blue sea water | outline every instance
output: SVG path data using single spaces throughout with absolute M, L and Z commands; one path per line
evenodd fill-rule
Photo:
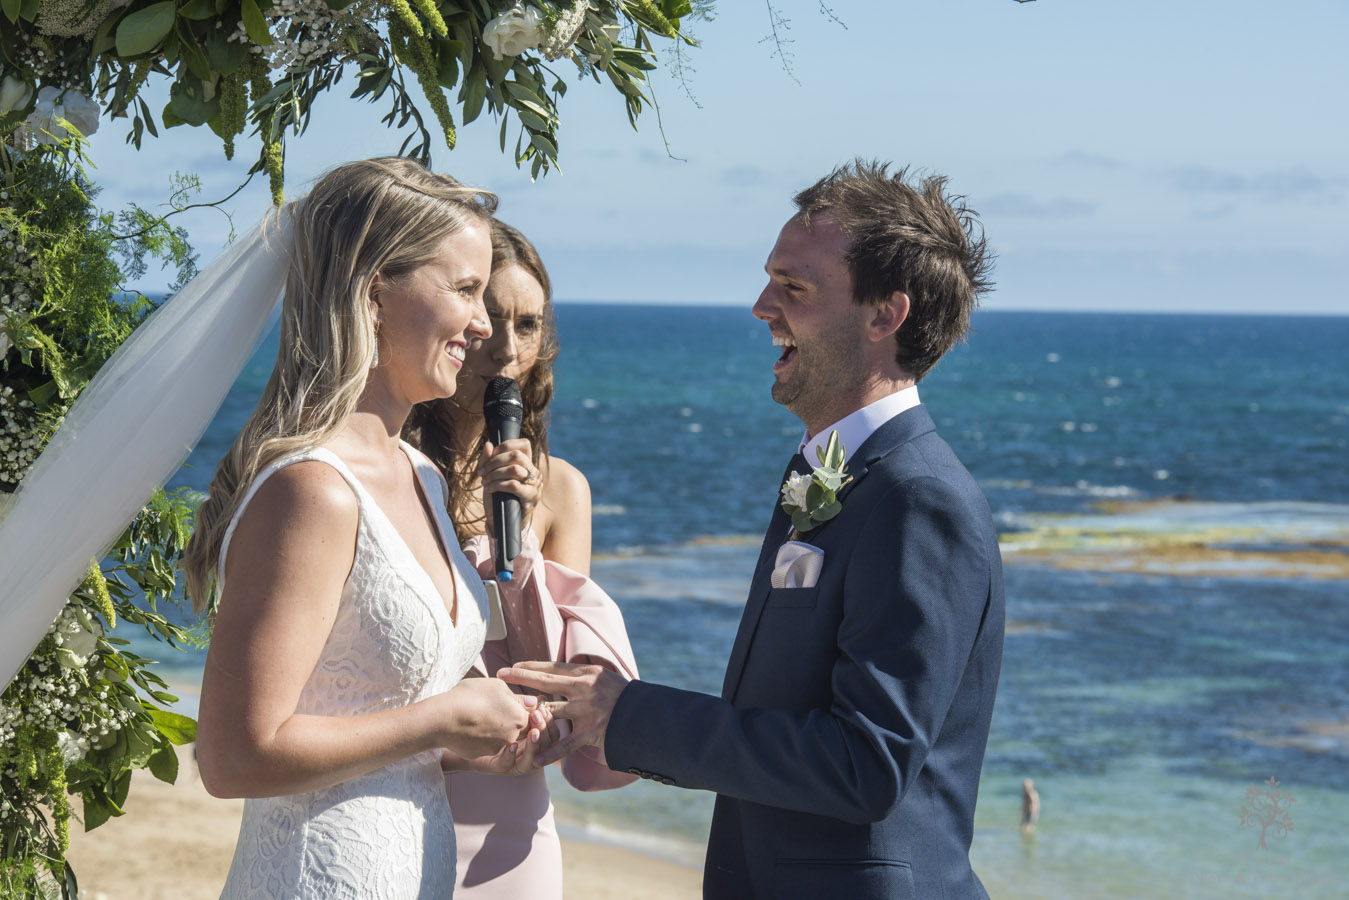
M 1349 828 L 1349 581 L 1333 578 L 1195 575 L 1184 571 L 1086 571 L 1009 557 L 1007 651 L 976 821 L 975 864 L 994 897 L 1341 897 L 1349 894 L 1349 869 L 1342 858 Z M 1206 501 L 1208 514 L 1259 530 L 1276 517 L 1332 535 L 1317 547 L 1343 553 L 1349 533 L 1349 318 L 983 312 L 968 344 L 955 349 L 919 387 L 941 431 L 979 481 L 1001 526 L 1010 535 L 1059 514 L 1112 520 L 1099 501 L 1156 501 L 1161 519 L 1183 499 Z M 801 433 L 799 422 L 769 399 L 773 349 L 766 328 L 744 309 L 563 304 L 556 310 L 562 346 L 550 436 L 552 450 L 588 474 L 595 504 L 595 578 L 621 603 L 644 678 L 717 693 L 764 526 L 772 510 L 781 471 Z M 580 795 L 559 783 L 554 800 L 568 826 L 693 858 L 706 832 L 711 798 L 644 782 L 617 792 Z M 201 489 L 256 400 L 276 352 L 274 335 L 258 350 L 176 483 Z M 1295 796 L 1292 831 L 1258 851 L 1259 829 L 1240 825 L 1248 788 L 1274 777 Z M 1033 838 L 1017 831 L 1021 779 L 1035 778 L 1044 812 Z M 199 677 L 200 653 L 164 659 L 175 680 L 189 687 Z

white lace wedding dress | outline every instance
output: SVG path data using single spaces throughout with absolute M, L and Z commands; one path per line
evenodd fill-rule
M 303 690 L 296 712 L 309 715 L 350 716 L 402 706 L 454 687 L 483 648 L 488 600 L 481 582 L 459 548 L 443 502 L 445 484 L 432 462 L 404 443 L 454 566 L 458 623 L 452 622 L 441 596 L 389 520 L 338 457 L 320 447 L 280 460 L 259 474 L 231 524 L 222 545 L 220 583 L 230 538 L 246 504 L 266 478 L 282 467 L 303 460 L 323 460 L 342 474 L 360 501 L 355 557 L 332 628 L 319 660 Z M 246 800 L 238 844 L 221 898 L 304 898 L 308 900 L 426 900 L 450 897 L 454 886 L 456 854 L 453 825 L 437 751 L 427 751 L 314 793 Z

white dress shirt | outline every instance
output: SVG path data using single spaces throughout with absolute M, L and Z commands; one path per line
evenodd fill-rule
M 883 425 L 895 416 L 920 404 L 916 385 L 899 390 L 848 415 L 838 422 L 824 429 L 812 438 L 804 434 L 799 447 L 811 467 L 819 464 L 817 453 L 827 445 L 830 434 L 836 431 L 845 450 L 845 461 L 850 460 L 854 452 Z

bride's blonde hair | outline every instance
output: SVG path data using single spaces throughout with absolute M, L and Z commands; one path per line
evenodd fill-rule
M 290 266 L 282 305 L 280 343 L 276 363 L 258 404 L 217 469 L 207 498 L 197 510 L 194 531 L 183 558 L 188 590 L 198 614 L 211 604 L 220 551 L 226 529 L 257 474 L 275 461 L 295 451 L 328 442 L 345 425 L 364 389 L 376 347 L 375 322 L 368 302 L 375 277 L 395 282 L 435 257 L 447 237 L 474 223 L 489 223 L 497 203 L 495 195 L 432 172 L 413 160 L 391 157 L 348 163 L 325 174 L 305 197 L 289 205 L 281 214 L 290 218 Z

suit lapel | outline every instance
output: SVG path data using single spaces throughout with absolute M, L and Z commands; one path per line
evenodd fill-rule
M 782 508 L 779 493 L 762 545 L 749 594 L 728 663 L 723 685 L 723 697 L 728 700 L 733 699 L 748 648 L 769 590 L 771 573 L 777 550 L 786 539 L 790 526 L 790 519 Z M 794 471 L 810 471 L 801 455 L 797 453 L 784 471 L 782 482 Z
M 791 520 L 776 502 L 761 550 L 747 601 L 727 665 L 722 694 L 723 699 L 733 703 L 741 680 L 748 653 L 771 587 L 770 579 L 778 548 L 784 544 Z M 925 406 L 919 405 L 896 416 L 881 426 L 853 455 L 847 466 L 852 479 L 839 494 L 840 502 L 844 502 L 865 477 L 874 463 L 901 445 L 924 433 L 936 430 Z M 813 543 L 835 519 L 818 526 L 800 539 Z M 782 477 L 784 481 L 793 468 L 790 464 Z

